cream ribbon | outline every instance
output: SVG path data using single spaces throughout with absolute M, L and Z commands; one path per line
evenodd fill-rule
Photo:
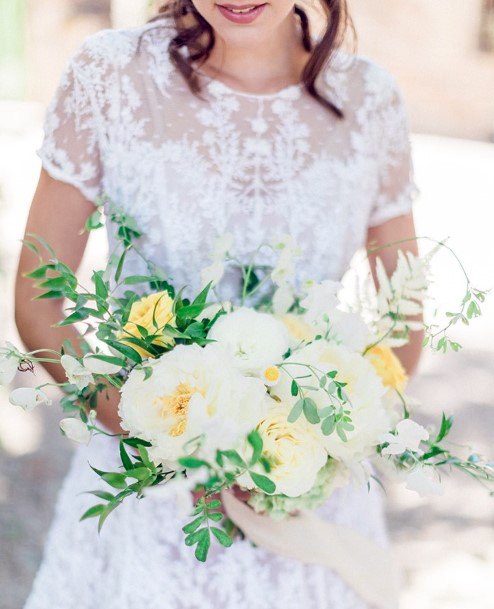
M 321 519 L 313 513 L 304 511 L 295 516 L 282 520 L 274 520 L 267 516 L 258 514 L 246 504 L 235 497 L 232 493 L 223 491 L 222 501 L 227 514 L 249 539 L 257 545 L 284 557 L 298 560 L 305 563 L 322 565 L 332 570 L 366 602 L 377 609 L 398 609 L 399 602 L 398 573 L 390 551 L 385 549 L 348 527 L 331 523 Z

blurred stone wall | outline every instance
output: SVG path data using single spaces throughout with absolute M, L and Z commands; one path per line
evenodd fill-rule
M 484 14 L 484 24 L 482 28 L 483 0 L 348 0 L 359 35 L 359 50 L 386 66 L 396 75 L 405 95 L 410 112 L 414 131 L 483 140 L 494 140 L 494 51 L 481 50 L 482 32 L 485 37 L 487 10 Z

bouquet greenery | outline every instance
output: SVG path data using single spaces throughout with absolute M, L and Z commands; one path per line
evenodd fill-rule
M 109 514 L 127 498 L 156 494 L 176 498 L 191 521 L 184 525 L 185 544 L 195 547 L 196 558 L 204 562 L 213 536 L 225 547 L 233 543 L 234 527 L 221 510 L 220 492 L 235 486 L 249 491 L 248 502 L 253 509 L 279 519 L 321 505 L 335 489 L 356 479 L 367 481 L 382 469 L 395 474 L 422 495 L 441 492 L 440 471 L 455 467 L 488 484 L 494 482 L 494 470 L 475 453 L 463 458 L 452 453 L 446 440 L 454 419 L 444 414 L 437 431 L 424 428 L 411 418 L 411 407 L 406 393 L 407 375 L 391 348 L 407 344 L 412 332 L 425 330 L 424 344 L 437 351 L 460 350 L 460 345 L 449 337 L 448 330 L 457 322 L 467 323 L 478 314 L 487 293 L 473 288 L 466 274 L 466 293 L 458 312 L 448 312 L 445 327 L 419 322 L 427 292 L 431 256 L 445 243 L 438 243 L 423 259 L 400 251 L 396 270 L 389 278 L 379 257 L 376 266 L 378 288 L 372 296 L 361 294 L 351 306 L 340 299 L 341 285 L 333 281 L 293 283 L 294 261 L 301 252 L 288 236 L 260 246 L 248 262 L 235 258 L 233 241 L 227 234 L 218 239 L 211 264 L 202 272 L 202 288 L 193 298 L 186 298 L 184 286 L 173 286 L 161 270 L 148 261 L 146 275 L 125 275 L 125 263 L 130 251 L 139 256 L 139 230 L 131 218 L 114 209 L 107 220 L 118 225 L 119 249 L 110 256 L 107 267 L 93 273 L 91 287 L 82 287 L 72 270 L 62 263 L 47 243 L 34 236 L 24 244 L 39 256 L 40 264 L 29 275 L 41 290 L 39 298 L 66 299 L 67 315 L 58 325 L 83 324 L 80 346 L 64 343 L 56 353 L 41 349 L 26 354 L 8 342 L 0 349 L 0 383 L 9 384 L 17 370 L 26 372 L 42 361 L 60 363 L 66 371 L 61 408 L 72 415 L 59 423 L 66 437 L 87 444 L 95 433 L 115 437 L 96 423 L 98 396 L 112 386 L 120 391 L 119 413 L 123 431 L 115 445 L 122 463 L 120 471 L 93 470 L 109 488 L 92 492 L 100 501 L 84 513 L 81 519 L 98 518 L 100 528 Z M 226 264 L 236 266 L 242 278 L 241 292 L 236 302 L 223 302 L 217 292 Z M 10 394 L 10 402 L 28 409 L 51 402 L 44 386 L 16 389 Z M 98 210 L 87 222 L 88 231 L 102 226 Z M 276 253 L 276 265 L 266 267 L 264 252 Z M 91 347 L 89 334 L 97 340 Z

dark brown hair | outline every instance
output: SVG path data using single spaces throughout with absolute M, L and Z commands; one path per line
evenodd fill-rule
M 158 13 L 150 22 L 166 19 L 174 25 L 176 32 L 169 45 L 169 52 L 171 60 L 184 77 L 193 94 L 200 96 L 201 88 L 193 63 L 197 61 L 200 65 L 207 60 L 215 43 L 214 29 L 195 8 L 191 0 L 170 0 L 158 9 Z M 319 0 L 327 21 L 325 29 L 317 42 L 313 44 L 311 35 L 308 15 L 302 7 L 295 3 L 294 10 L 300 20 L 303 46 L 311 54 L 302 74 L 302 81 L 309 94 L 338 117 L 343 118 L 343 110 L 317 92 L 315 85 L 318 75 L 324 67 L 330 64 L 335 53 L 343 44 L 348 28 L 355 35 L 353 24 L 349 15 L 346 0 Z

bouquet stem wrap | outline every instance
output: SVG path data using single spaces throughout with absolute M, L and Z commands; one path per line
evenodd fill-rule
M 377 609 L 399 609 L 399 575 L 391 552 L 349 528 L 322 520 L 312 512 L 302 511 L 296 516 L 277 521 L 267 516 L 259 514 L 228 491 L 222 491 L 222 502 L 229 517 L 253 543 L 281 556 L 298 560 L 305 563 L 322 565 L 334 571 L 365 601 Z

